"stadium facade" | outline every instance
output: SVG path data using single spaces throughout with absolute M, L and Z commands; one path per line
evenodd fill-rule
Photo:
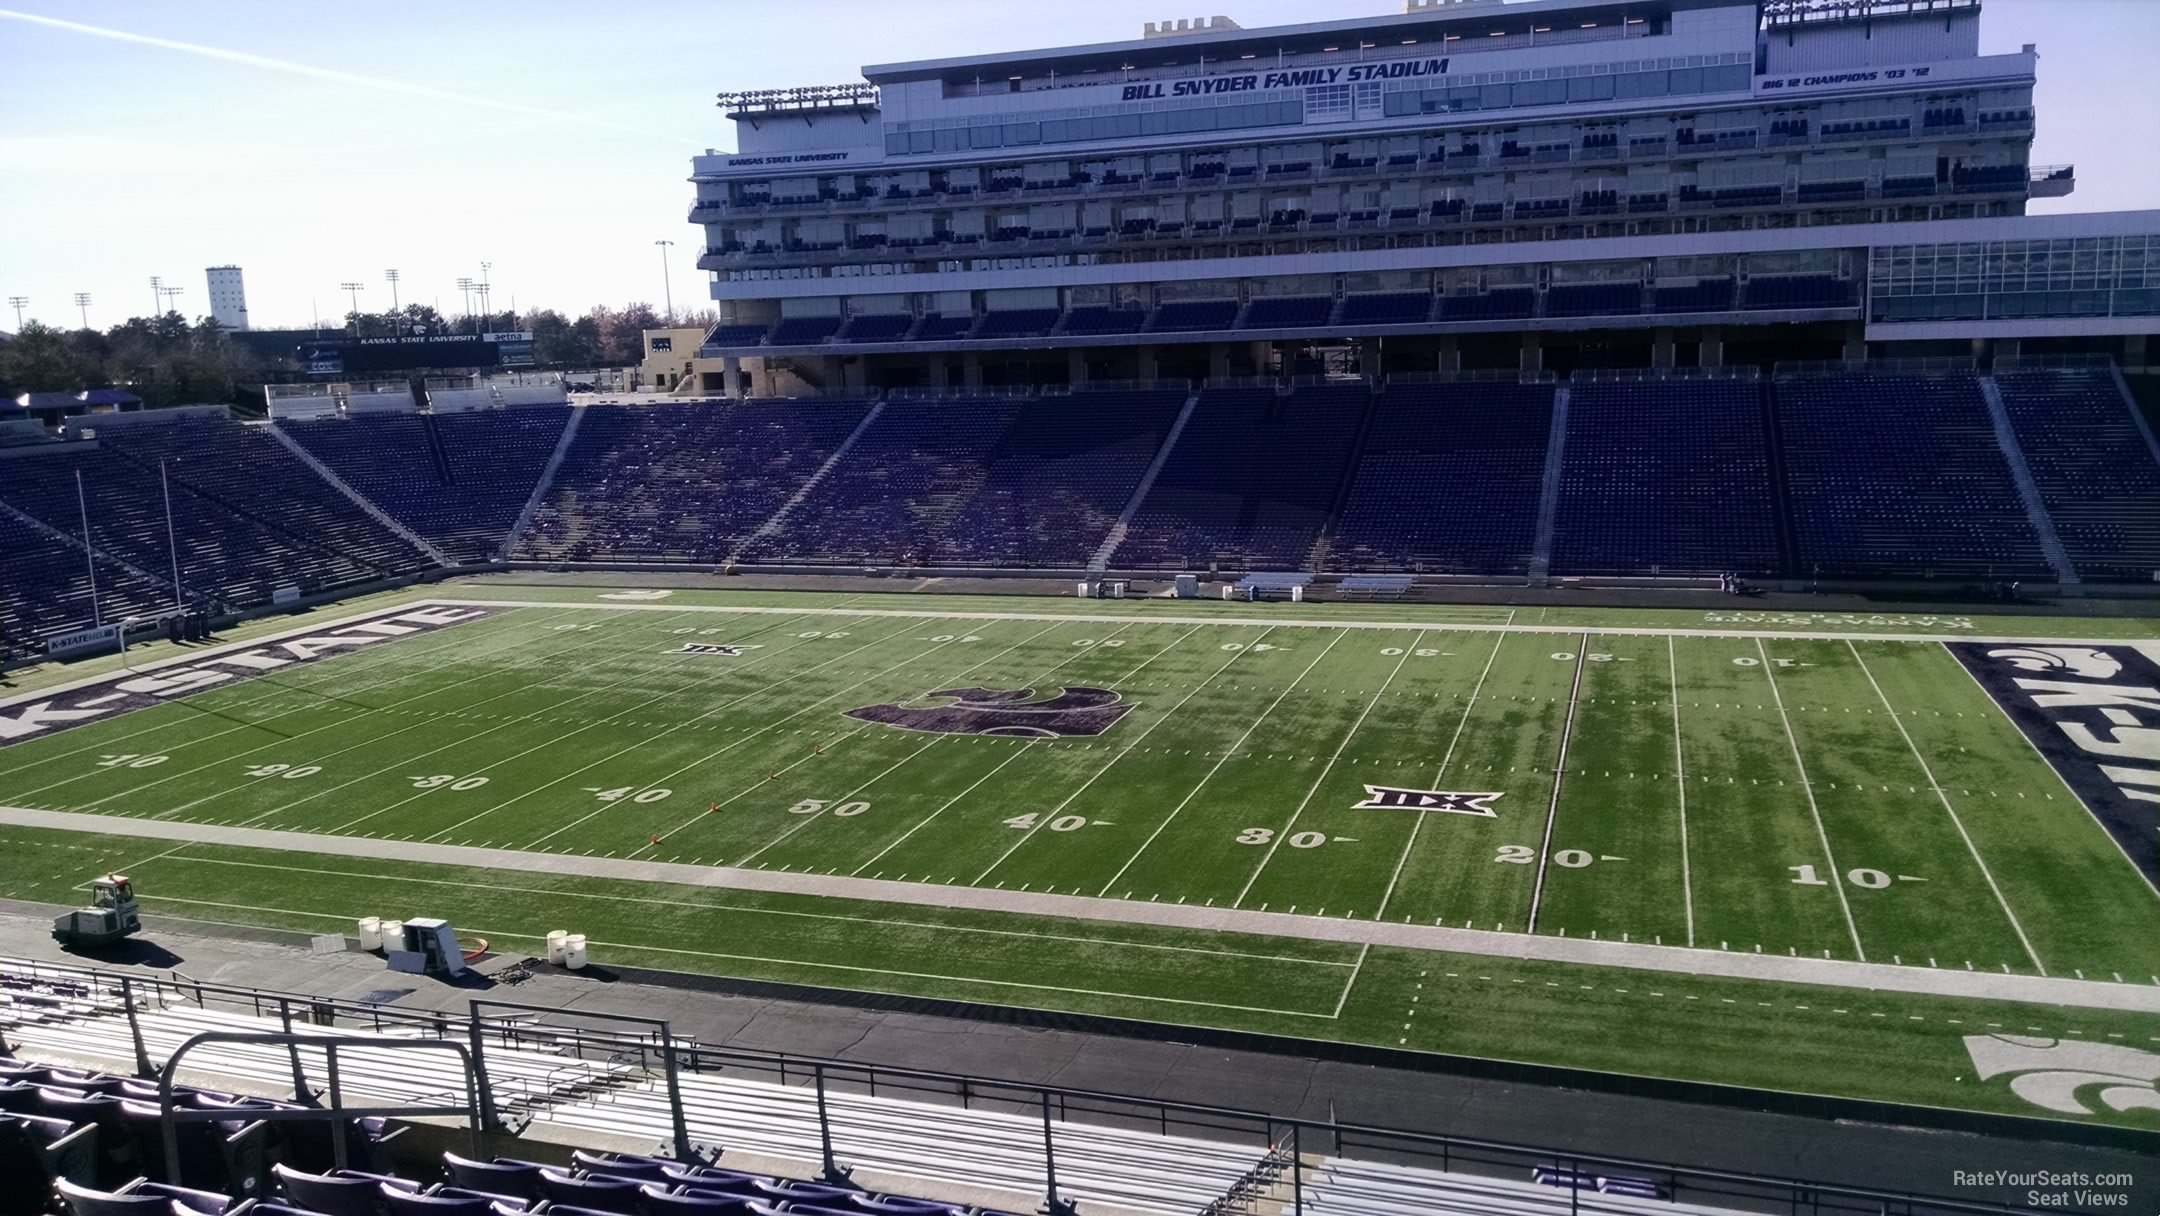
M 1520 367 L 1531 371 L 2062 348 L 2104 353 L 2137 368 L 2160 321 L 2160 212 L 2027 216 L 2028 200 L 2069 194 L 2074 170 L 2031 164 L 2037 48 L 1982 55 L 1979 0 L 1409 0 L 1403 14 L 1244 30 L 1225 18 L 1153 25 L 1136 41 L 868 66 L 859 84 L 722 94 L 739 147 L 694 158 L 695 207 L 722 321 L 705 339 L 705 390 L 740 394 L 848 388 L 1275 376 L 1322 368 L 1362 373 Z

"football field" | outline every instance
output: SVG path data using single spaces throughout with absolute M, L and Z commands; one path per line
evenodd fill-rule
M 2139 986 L 2149 1004 L 2123 1013 L 2021 1007 L 2013 1028 L 2150 1043 L 2160 1002 L 2160 903 L 2127 838 L 2034 743 L 1975 672 L 1970 626 L 1911 620 L 1756 624 L 1698 613 L 1567 621 L 1505 608 L 807 596 L 441 588 L 413 622 L 396 617 L 120 679 L 12 699 L 17 737 L 0 750 L 0 807 L 101 817 L 104 835 L 1 825 L 0 894 L 62 901 L 100 866 L 130 866 L 153 914 L 332 931 L 356 915 L 449 915 L 462 930 L 525 943 L 556 927 L 591 932 L 601 956 L 665 966 L 1762 1084 L 2047 1114 L 1997 1092 L 1830 1079 L 1807 1059 L 1714 1065 L 1611 1051 L 1578 1056 L 1418 1026 L 1423 983 L 1472 974 L 1433 960 L 1473 958 L 1481 981 L 1571 990 L 1570 1017 L 1625 1024 L 1633 974 L 1556 953 L 1558 939 L 1628 948 L 1616 961 L 1686 977 L 1707 952 L 1765 960 L 1720 963 L 1703 999 L 1812 1013 L 1813 998 L 1769 962 L 1809 960 Z M 1723 1023 L 1736 1046 L 1771 1029 L 1861 1045 L 1887 1026 L 1793 1030 L 1790 1016 Z M 1386 925 L 1463 930 L 1464 956 L 1406 950 L 1375 934 Z M 1987 1023 L 1980 999 L 1910 995 L 1909 1019 Z M 684 884 L 687 868 L 763 872 L 755 893 Z M 253 830 L 229 839 L 140 839 L 136 822 Z M 1070 921 L 1028 914 L 1043 894 L 1092 901 Z M 1216 914 L 1283 914 L 1344 926 L 1315 932 Z

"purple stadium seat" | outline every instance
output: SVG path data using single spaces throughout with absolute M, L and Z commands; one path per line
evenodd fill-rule
M 640 1183 L 627 1179 L 596 1177 L 582 1177 L 551 1168 L 542 1168 L 540 1180 L 544 1196 L 552 1204 L 563 1204 L 635 1216 L 639 1209 Z
M 731 1194 L 690 1188 L 677 1192 L 657 1183 L 647 1183 L 641 1189 L 641 1202 L 646 1216 L 737 1216 L 750 1210 L 751 1196 L 743 1194 Z
M 468 1159 L 446 1151 L 441 1155 L 446 1172 L 456 1186 L 486 1192 L 512 1195 L 528 1200 L 541 1198 L 539 1175 L 542 1167 L 538 1164 L 514 1159 L 498 1158 L 485 1162 Z

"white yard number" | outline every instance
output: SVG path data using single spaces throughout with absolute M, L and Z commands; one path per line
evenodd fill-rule
M 1869 868 L 1854 868 L 1846 872 L 1846 880 L 1853 885 L 1867 890 L 1880 890 L 1890 885 L 1892 879 L 1886 872 Z M 1815 865 L 1810 864 L 1787 867 L 1796 875 L 1792 881 L 1796 885 L 1827 886 L 1829 882 L 1818 875 Z
M 1590 662 L 1604 663 L 1614 661 L 1615 656 L 1609 653 L 1593 652 L 1581 656 Z M 1576 652 L 1553 652 L 1551 658 L 1557 661 L 1573 662 L 1577 657 Z
M 1126 642 L 1122 639 L 1096 639 L 1084 638 L 1075 640 L 1071 645 L 1076 648 L 1093 647 L 1115 648 L 1122 647 Z
M 1441 653 L 1435 648 L 1417 648 L 1408 652 L 1417 657 L 1433 657 Z M 1384 647 L 1379 651 L 1383 656 L 1394 657 L 1406 654 L 1405 648 L 1399 647 Z
M 293 779 L 306 777 L 319 773 L 322 769 L 318 766 L 309 765 L 296 767 L 280 763 L 254 766 L 245 769 L 248 776 L 259 778 L 278 777 L 282 779 Z
M 1498 846 L 1496 855 L 1494 859 L 1496 863 L 1529 865 L 1534 859 L 1534 850 L 1528 846 L 1518 845 Z
M 586 631 L 592 631 L 601 627 L 600 623 L 589 623 L 585 624 L 567 623 L 551 627 L 557 632 Z
M 597 799 L 606 802 L 614 802 L 628 798 L 635 803 L 648 804 L 664 800 L 672 794 L 672 790 L 665 788 L 651 788 L 640 791 L 633 787 L 617 787 L 612 789 L 595 791 Z
M 831 639 L 842 639 L 851 635 L 846 631 L 837 631 L 825 632 L 812 630 L 800 632 L 795 636 L 799 638 L 808 639 L 826 638 Z
M 867 812 L 870 808 L 870 803 L 866 801 L 847 801 L 833 807 L 830 799 L 805 799 L 788 808 L 788 813 L 803 815 L 816 814 L 832 806 L 832 814 L 839 817 L 853 817 Z
M 1293 848 L 1304 849 L 1316 848 L 1327 843 L 1327 835 L 1316 831 L 1308 831 L 1294 834 L 1284 839 Z M 1275 829 L 1263 827 L 1253 827 L 1242 830 L 1236 837 L 1236 843 L 1251 845 L 1267 844 L 1275 837 Z
M 410 779 L 414 788 L 424 790 L 446 788 L 456 791 L 465 791 L 482 787 L 488 784 L 489 778 L 482 776 L 472 776 L 461 779 L 452 774 L 425 776 L 415 776 Z
M 1277 646 L 1270 644 L 1258 642 L 1250 644 L 1232 642 L 1221 644 L 1219 649 L 1232 652 L 1248 650 L 1255 652 L 1268 652 L 1278 650 Z
M 1050 819 L 1041 825 L 1054 832 L 1072 832 L 1088 826 L 1088 821 L 1083 815 L 1071 814 Z M 1019 830 L 1026 831 L 1034 829 L 1041 817 L 1034 812 L 1010 818 L 1002 822 L 1007 826 Z
M 169 756 L 161 754 L 105 754 L 97 763 L 97 767 L 125 767 L 138 769 L 156 766 L 167 761 Z
M 928 640 L 939 643 L 944 643 L 957 641 L 963 643 L 977 642 L 981 640 L 978 635 L 956 635 L 947 634 L 943 635 L 935 635 L 921 640 Z

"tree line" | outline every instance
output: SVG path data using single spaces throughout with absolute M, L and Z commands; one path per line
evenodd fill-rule
M 134 317 L 107 330 L 60 328 L 29 320 L 13 338 L 0 343 L 0 399 L 30 392 L 73 392 L 104 387 L 127 388 L 152 406 L 194 403 L 260 404 L 260 385 L 306 379 L 292 348 L 310 331 L 275 331 L 296 336 L 291 342 L 259 340 L 270 336 L 231 333 L 208 316 L 192 321 L 176 311 L 156 317 Z M 643 358 L 642 330 L 662 327 L 664 321 L 648 303 L 634 302 L 619 309 L 601 305 L 574 319 L 550 308 L 446 318 L 429 305 L 412 304 L 393 312 L 347 314 L 341 327 L 316 331 L 324 338 L 524 331 L 534 334 L 534 365 L 541 370 L 576 370 L 634 365 Z M 678 316 L 676 325 L 709 328 L 716 318 L 709 310 Z

